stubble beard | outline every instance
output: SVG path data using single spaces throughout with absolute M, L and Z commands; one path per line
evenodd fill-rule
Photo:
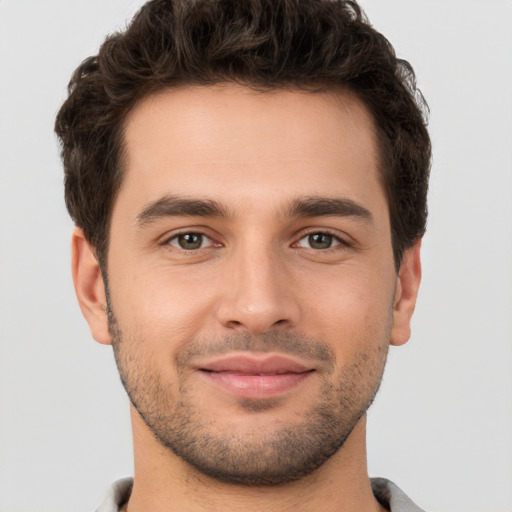
M 109 324 L 115 358 L 122 382 L 133 405 L 158 442 L 201 473 L 222 482 L 247 486 L 271 486 L 295 481 L 312 473 L 340 450 L 347 438 L 373 401 L 379 388 L 387 356 L 389 336 L 360 350 L 355 359 L 335 381 L 333 377 L 336 366 L 335 355 L 327 344 L 284 332 L 254 336 L 249 334 L 233 335 L 219 340 L 191 341 L 186 351 L 176 358 L 177 375 L 182 376 L 188 360 L 196 355 L 227 353 L 234 350 L 248 350 L 262 352 L 277 351 L 323 359 L 327 370 L 317 399 L 299 421 L 267 432 L 256 429 L 239 433 L 228 428 L 215 429 L 215 418 L 206 418 L 199 408 L 186 379 L 178 378 L 178 383 L 167 383 L 158 373 L 148 354 L 148 344 L 139 338 L 133 339 L 123 335 L 107 296 Z M 278 400 L 241 400 L 239 404 L 243 413 L 262 414 L 280 406 Z

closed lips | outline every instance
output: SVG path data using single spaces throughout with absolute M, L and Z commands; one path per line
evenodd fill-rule
M 273 356 L 262 358 L 253 357 L 242 355 L 237 355 L 219 359 L 209 363 L 199 368 L 201 370 L 211 372 L 225 373 L 245 375 L 277 375 L 281 374 L 294 373 L 298 374 L 313 371 L 315 368 L 308 367 L 291 359 L 281 356 Z

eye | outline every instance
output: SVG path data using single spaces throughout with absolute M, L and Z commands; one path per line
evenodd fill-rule
M 192 251 L 207 247 L 212 244 L 212 240 L 208 237 L 200 233 L 189 232 L 191 233 L 182 233 L 175 236 L 168 240 L 168 244 L 179 249 L 188 251 Z
M 297 244 L 298 247 L 303 247 L 318 250 L 324 250 L 329 249 L 342 244 L 342 241 L 338 238 L 328 233 L 320 232 L 311 233 L 301 238 Z

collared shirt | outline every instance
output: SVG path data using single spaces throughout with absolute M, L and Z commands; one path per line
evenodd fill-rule
M 392 512 L 426 512 L 416 505 L 392 482 L 383 478 L 372 478 L 371 481 L 372 490 L 376 498 L 381 504 Z M 115 482 L 111 485 L 105 498 L 101 505 L 96 510 L 96 512 L 119 512 L 120 508 L 126 503 L 131 493 L 133 482 L 133 478 L 125 478 Z

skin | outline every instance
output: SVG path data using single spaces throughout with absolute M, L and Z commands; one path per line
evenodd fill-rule
M 387 200 L 380 179 L 372 118 L 358 99 L 344 91 L 309 93 L 284 90 L 262 93 L 229 83 L 212 87 L 184 87 L 152 95 L 136 105 L 125 124 L 126 163 L 125 178 L 113 207 L 108 262 L 111 325 L 109 329 L 104 283 L 94 252 L 78 228 L 73 235 L 73 275 L 77 296 L 94 338 L 103 345 L 113 343 L 120 372 L 149 417 L 151 405 L 165 417 L 162 428 L 179 414 L 178 401 L 196 418 L 201 418 L 201 431 L 218 438 L 240 439 L 256 453 L 288 427 L 300 429 L 308 422 L 316 404 L 338 393 L 353 398 L 349 411 L 336 410 L 347 427 L 345 444 L 314 470 L 294 481 L 273 485 L 250 486 L 230 483 L 199 471 L 156 439 L 135 407 L 131 407 L 135 462 L 134 486 L 127 511 L 272 510 L 372 511 L 383 510 L 373 497 L 366 468 L 365 411 L 379 386 L 388 346 L 407 342 L 421 275 L 419 242 L 406 251 L 398 276 L 394 265 Z M 213 360 L 207 349 L 231 338 L 228 354 L 236 353 L 238 340 L 252 340 L 242 353 L 256 357 L 284 354 L 312 369 L 305 380 L 273 396 L 242 398 L 213 384 L 198 368 Z M 172 215 L 153 206 L 169 197 L 215 201 L 227 215 Z M 358 214 L 349 208 L 335 214 L 298 215 L 291 206 L 308 198 L 335 199 L 356 207 Z M 299 353 L 273 342 L 277 339 L 297 339 L 306 346 L 325 348 L 329 360 Z M 179 247 L 179 233 L 198 233 L 204 236 L 200 249 L 186 250 Z M 316 233 L 331 235 L 331 248 L 318 248 L 309 236 Z M 158 383 L 164 397 L 150 396 Z M 195 356 L 185 357 L 190 348 L 200 351 Z

